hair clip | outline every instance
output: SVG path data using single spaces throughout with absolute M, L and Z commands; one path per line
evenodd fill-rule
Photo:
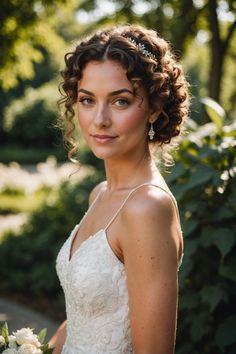
M 146 49 L 145 45 L 141 43 L 137 43 L 135 40 L 130 37 L 126 37 L 129 41 L 137 46 L 139 51 L 144 55 L 147 57 L 149 57 L 156 61 L 157 61 L 157 60 L 156 56 L 152 53 L 146 50 Z

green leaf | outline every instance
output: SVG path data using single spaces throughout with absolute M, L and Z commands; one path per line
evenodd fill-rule
M 46 336 L 47 330 L 45 327 L 44 329 L 43 329 L 39 332 L 38 337 L 40 343 L 43 344 Z
M 200 206 L 202 209 L 201 201 L 198 200 L 196 203 L 196 200 L 191 200 L 187 202 L 186 201 L 186 205 L 185 207 L 186 211 L 188 211 L 192 213 L 192 212 L 196 212 L 199 208 Z
M 201 290 L 200 295 L 202 299 L 203 302 L 209 305 L 210 309 L 210 312 L 212 312 L 221 301 L 227 302 L 228 298 L 227 294 L 222 288 L 219 284 L 215 286 L 206 286 Z
M 222 256 L 225 257 L 227 254 L 231 249 L 235 243 L 236 241 L 234 235 L 231 230 L 230 230 L 226 228 L 221 228 L 205 227 L 201 233 L 201 242 L 202 246 L 206 248 L 210 246 L 215 245 L 219 250 Z
M 174 185 L 171 189 L 175 197 L 178 202 L 184 197 L 187 190 L 188 190 L 188 186 L 185 184 L 178 184 Z
M 236 327 L 236 317 L 235 315 L 233 316 L 229 316 L 224 322 L 219 325 L 216 331 L 215 337 L 215 341 L 216 343 L 221 349 L 222 350 L 229 345 L 236 343 L 235 329 Z
M 197 239 L 191 240 L 193 239 L 189 239 L 186 243 L 185 249 L 185 253 L 186 257 L 189 257 L 190 258 L 196 251 L 199 245 L 199 240 Z
M 214 169 L 208 166 L 204 165 L 198 165 L 196 171 L 193 171 L 189 180 L 187 183 L 187 190 L 198 186 L 203 184 L 207 182 L 213 177 L 215 176 L 216 172 Z
M 44 354 L 49 354 L 53 353 L 54 348 L 50 348 L 49 349 L 48 344 L 43 344 L 40 348 L 43 353 Z
M 199 224 L 199 220 L 197 220 L 190 218 L 189 220 L 185 220 L 183 223 L 183 233 L 185 237 L 192 233 L 197 227 Z
M 204 248 L 208 248 L 209 247 L 213 244 L 214 244 L 214 237 L 213 237 L 215 230 L 215 228 L 208 226 L 209 227 L 204 227 L 202 231 L 201 232 L 200 236 L 201 244 Z
M 167 183 L 171 183 L 177 179 L 178 178 L 182 176 L 186 173 L 187 169 L 185 168 L 184 168 L 183 164 L 179 162 L 180 163 L 178 163 L 171 169 L 171 173 L 166 175 L 166 179 Z
M 214 243 L 217 247 L 221 253 L 221 254 L 224 258 L 225 256 L 231 249 L 235 242 L 235 238 L 233 233 L 231 230 L 224 228 L 219 228 L 215 230 L 214 239 Z
M 5 323 L 3 324 L 1 330 L 1 334 L 4 338 L 6 343 L 8 344 L 9 340 L 8 339 L 9 334 L 7 322 L 3 322 Z
M 203 145 L 203 146 L 199 152 L 199 157 L 200 155 L 201 159 L 209 158 L 214 159 L 218 156 L 218 151 L 216 149 L 212 149 L 212 146 L 210 145 Z
M 52 354 L 54 349 L 52 348 L 48 348 L 44 350 L 43 353 L 46 354 Z
M 229 198 L 229 202 L 230 206 L 233 206 L 231 207 L 236 208 L 236 195 L 232 194 Z
M 216 212 L 216 218 L 219 222 L 221 220 L 230 218 L 235 216 L 235 212 L 230 208 L 225 206 L 226 205 L 221 205 L 220 207 L 219 205 L 219 209 Z
M 235 269 L 235 266 L 231 265 L 232 266 L 220 265 L 219 270 L 219 275 L 226 278 L 231 280 L 236 283 L 236 272 L 232 270 Z
M 199 294 L 191 290 L 186 290 L 183 297 L 181 296 L 179 300 L 180 302 L 181 308 L 189 310 L 198 308 L 199 304 Z
M 195 315 L 196 316 L 192 317 L 192 322 L 190 330 L 191 336 L 193 341 L 196 342 L 197 342 L 205 335 L 209 332 L 208 319 L 209 315 L 206 312 L 200 313 L 196 311 Z
M 208 97 L 201 99 L 201 101 L 203 104 L 209 117 L 211 120 L 217 127 L 219 133 L 222 132 L 223 127 L 225 118 L 225 112 L 224 110 L 217 102 L 212 99 Z

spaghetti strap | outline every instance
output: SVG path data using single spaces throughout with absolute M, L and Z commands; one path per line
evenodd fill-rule
M 161 187 L 155 184 L 146 182 L 146 183 L 141 184 L 130 191 L 127 196 L 124 200 L 120 207 L 118 209 L 113 216 L 104 229 L 105 232 L 110 226 L 116 218 L 129 198 L 135 191 L 144 186 L 150 185 L 158 188 L 167 193 L 170 197 L 174 204 L 177 216 L 179 222 L 180 224 L 180 217 L 176 200 L 175 199 L 171 192 L 170 192 L 164 188 Z
M 87 210 L 84 214 L 80 221 L 81 222 L 77 225 L 81 225 L 82 221 L 86 218 L 87 215 L 94 205 L 98 199 L 101 193 L 102 189 L 100 189 L 100 190 L 97 194 L 93 201 L 89 206 Z

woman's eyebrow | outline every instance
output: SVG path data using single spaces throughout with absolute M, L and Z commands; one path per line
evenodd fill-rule
M 93 93 L 87 90 L 80 88 L 82 89 L 78 89 L 77 93 L 81 93 L 80 92 L 93 96 L 95 96 Z
M 108 96 L 115 96 L 121 93 L 122 93 L 126 92 L 131 94 L 133 95 L 135 94 L 131 91 L 125 88 L 122 88 L 122 89 L 115 91 L 109 93 Z M 95 96 L 94 93 L 91 92 L 82 88 L 80 89 L 78 89 L 78 93 L 82 92 L 83 93 L 93 96 Z
M 109 96 L 114 96 L 119 94 L 122 93 L 126 92 L 132 94 L 133 95 L 135 94 L 131 91 L 125 88 L 115 91 L 114 91 L 110 93 L 109 92 Z

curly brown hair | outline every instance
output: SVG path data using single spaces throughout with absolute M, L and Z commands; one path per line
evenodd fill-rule
M 153 126 L 155 133 L 153 140 L 148 139 L 150 143 L 159 146 L 169 145 L 173 138 L 180 134 L 181 127 L 187 115 L 189 105 L 188 84 L 183 73 L 182 67 L 177 62 L 170 48 L 170 45 L 154 31 L 137 25 L 126 25 L 124 26 L 119 26 L 99 31 L 81 41 L 73 50 L 65 55 L 65 68 L 61 73 L 63 81 L 60 85 L 60 91 L 63 96 L 59 101 L 59 105 L 65 105 L 65 111 L 61 118 L 64 129 L 64 136 L 70 147 L 68 154 L 69 159 L 73 161 L 73 157 L 77 150 L 78 144 L 74 138 L 75 126 L 73 119 L 75 112 L 73 107 L 77 100 L 77 85 L 82 76 L 83 70 L 86 64 L 91 61 L 103 61 L 108 59 L 119 62 L 126 70 L 127 77 L 133 85 L 134 92 L 140 84 L 145 88 L 148 97 L 149 103 L 154 109 L 158 108 L 160 112 L 158 119 L 154 122 Z M 143 46 L 144 50 L 140 50 L 140 45 Z

